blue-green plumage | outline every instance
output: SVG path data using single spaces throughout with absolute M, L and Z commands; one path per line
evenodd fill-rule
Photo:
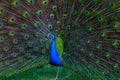
M 75 71 L 79 74 L 89 78 L 89 79 L 100 80 L 117 80 L 120 73 L 120 16 L 120 0 L 0 0 L 0 76 L 9 76 L 16 73 L 20 73 L 33 67 L 48 64 L 56 65 L 57 67 L 61 66 L 66 67 Z

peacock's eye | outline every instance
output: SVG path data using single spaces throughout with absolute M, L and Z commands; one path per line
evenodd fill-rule
M 16 19 L 13 18 L 10 20 L 14 21 Z
M 62 3 L 67 3 L 69 1 L 67 0 L 61 0 L 64 2 Z
M 107 21 L 106 20 L 104 17 L 98 17 L 97 20 L 98 23 L 103 24 Z
M 94 27 L 93 26 L 89 26 L 89 24 L 86 28 L 87 32 L 93 32 L 94 31 Z
M 61 25 L 61 21 L 57 21 L 56 23 L 58 27 L 59 26 Z
M 115 27 L 117 25 L 114 23 L 112 23 L 112 27 Z
M 114 4 L 111 3 L 110 6 L 112 7 Z
M 53 30 L 53 27 L 50 23 L 48 26 L 48 29 Z
M 43 16 L 44 12 L 43 14 L 43 10 L 38 10 L 36 11 L 37 15 L 42 16 Z
M 17 55 L 17 53 L 11 53 L 12 57 L 16 57 Z
M 1 9 L 0 12 L 3 12 L 3 9 Z
M 16 18 L 13 16 L 11 16 L 8 20 L 9 23 L 15 23 L 16 22 Z
M 101 20 L 103 18 L 99 17 L 98 20 Z
M 3 50 L 6 52 L 9 51 L 9 47 L 7 46 L 5 46 Z
M 9 32 L 9 36 L 14 36 L 15 35 L 15 31 L 10 30 L 12 31 Z
M 31 3 L 33 3 L 33 0 L 30 0 Z
M 87 15 L 90 13 L 88 11 L 84 13 Z
M 113 40 L 112 43 L 113 45 L 115 42 L 115 40 Z
M 62 14 L 63 20 L 67 19 L 67 14 L 63 14 L 63 16 Z
M 25 15 L 26 16 L 28 16 L 27 12 Z
M 13 39 L 13 44 L 17 44 L 18 42 L 18 40 L 17 39 Z
M 50 14 L 50 18 L 53 20 L 55 17 L 56 16 L 52 13 Z
M 0 42 L 4 42 L 5 38 L 4 37 L 0 37 Z
M 37 21 L 34 23 L 35 28 L 36 27 L 37 28 L 42 26 L 41 22 Z
M 47 2 L 44 2 L 44 4 L 47 4 Z
M 0 37 L 0 40 L 3 40 L 3 37 Z
M 38 32 L 36 32 L 35 36 L 38 37 L 40 37 L 41 34 Z
M 19 5 L 19 2 L 15 2 L 16 5 Z
M 26 33 L 23 37 L 24 40 L 28 40 L 30 36 L 27 34 Z
M 71 13 L 73 16 L 77 15 L 77 9 L 76 11 L 75 9 L 71 11 Z
M 28 44 L 28 47 L 32 47 L 33 46 L 33 42 L 28 42 L 27 46 Z
M 35 0 L 27 0 L 28 4 L 34 4 Z
M 103 35 L 105 33 L 101 32 L 100 31 L 100 35 Z
M 0 11 L 1 13 L 5 12 L 5 9 L 1 8 Z
M 44 0 L 43 3 L 46 7 L 49 3 L 48 0 Z
M 25 11 L 23 14 L 23 17 L 26 18 L 30 17 L 30 16 L 29 12 Z
M 19 4 L 20 6 L 20 1 L 18 0 L 13 0 L 15 1 L 11 1 L 11 3 L 12 7 L 17 8 L 18 8 Z
M 115 26 L 117 24 L 113 23 L 112 26 Z
M 117 7 L 116 3 L 109 3 L 109 9 L 111 10 L 115 10 Z
M 22 24 L 21 27 L 21 29 L 25 29 L 24 30 L 29 26 L 26 24 Z
M 55 4 L 53 7 L 52 5 L 52 9 L 55 11 L 57 11 L 57 6 Z
M 24 50 L 24 47 L 19 47 L 19 52 L 22 52 L 20 53 L 24 52 L 25 48 Z

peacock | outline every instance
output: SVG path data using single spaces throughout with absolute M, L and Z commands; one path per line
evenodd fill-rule
M 49 64 L 58 67 L 58 74 L 61 67 L 65 67 L 70 69 L 74 71 L 78 74 L 89 78 L 89 80 L 118 80 L 120 77 L 120 0 L 0 0 L 0 76 L 9 76 L 16 73 L 20 73 L 33 67 L 38 66 Z M 97 76 L 93 76 L 92 74 L 97 74 Z

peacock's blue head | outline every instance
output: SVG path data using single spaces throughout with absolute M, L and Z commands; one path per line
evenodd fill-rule
M 51 40 L 55 39 L 55 35 L 54 34 L 50 34 L 49 36 Z

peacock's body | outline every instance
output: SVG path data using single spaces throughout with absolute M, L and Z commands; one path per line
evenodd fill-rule
M 38 66 L 48 64 L 52 64 L 60 66 L 64 66 L 76 71 L 79 75 L 83 75 L 89 77 L 90 79 L 111 80 L 117 80 L 120 76 L 120 0 L 0 0 L 0 76 L 8 76 L 12 74 L 22 72 L 34 66 Z M 92 77 L 92 73 L 99 74 L 97 77 Z

